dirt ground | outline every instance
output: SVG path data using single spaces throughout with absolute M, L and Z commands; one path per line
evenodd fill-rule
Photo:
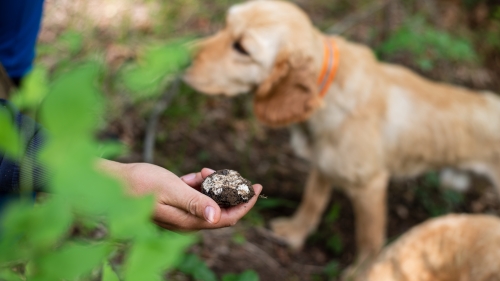
M 291 150 L 288 131 L 284 129 L 268 129 L 259 124 L 252 115 L 251 96 L 247 95 L 231 99 L 203 96 L 183 85 L 180 92 L 161 116 L 156 131 L 154 163 L 166 167 L 180 176 L 204 168 L 236 170 L 252 182 L 262 184 L 267 199 L 261 199 L 252 212 L 233 228 L 200 232 L 202 240 L 189 251 L 199 255 L 219 277 L 226 273 L 238 273 L 248 269 L 256 270 L 263 281 L 287 280 L 337 280 L 339 272 L 353 261 L 355 252 L 353 214 L 349 201 L 339 190 L 335 190 L 318 230 L 310 236 L 302 251 L 293 252 L 271 235 L 268 222 L 273 218 L 291 215 L 300 202 L 308 169 L 308 163 L 296 157 Z M 134 45 L 150 35 L 161 41 L 162 31 L 155 31 L 155 24 L 148 14 L 148 9 L 165 10 L 152 1 L 134 1 L 135 9 L 124 9 L 119 0 L 107 1 L 107 6 L 99 10 L 96 1 L 47 0 L 45 19 L 40 41 L 46 45 L 52 44 L 68 25 L 82 32 L 90 30 L 93 37 L 88 37 L 84 50 L 102 49 L 104 58 L 112 70 L 125 60 L 134 57 Z M 413 226 L 431 217 L 452 212 L 500 214 L 500 202 L 490 183 L 483 178 L 473 177 L 473 188 L 463 194 L 438 188 L 435 172 L 418 178 L 391 183 L 388 194 L 388 238 L 392 241 Z M 155 100 L 139 105 L 124 101 L 114 90 L 114 72 L 105 80 L 106 92 L 113 104 L 101 135 L 118 139 L 129 146 L 130 153 L 120 159 L 125 162 L 142 161 L 143 145 L 149 113 Z M 450 81 L 475 88 L 484 88 L 500 92 L 500 53 L 479 46 L 479 51 L 490 52 L 485 62 L 472 68 L 464 65 L 441 64 L 426 72 L 418 71 L 431 78 L 444 81 Z M 233 1 L 202 1 L 188 0 L 185 5 L 178 1 L 171 1 L 175 23 L 171 29 L 180 34 L 184 33 L 209 34 L 221 26 L 223 12 Z M 415 13 L 427 7 L 419 7 L 424 1 L 412 1 L 411 7 L 396 6 L 381 12 L 357 25 L 345 35 L 352 40 L 375 46 L 400 24 L 406 13 Z M 334 6 L 322 0 L 309 1 L 297 1 L 312 17 L 315 23 L 324 29 L 363 9 L 365 1 L 336 1 Z M 446 29 L 465 18 L 462 11 L 454 13 L 444 12 L 436 24 Z M 480 11 L 465 19 L 464 28 L 481 28 L 482 21 Z M 40 56 L 39 61 L 52 69 L 60 59 L 51 55 Z M 391 61 L 415 68 L 414 64 L 404 56 L 394 56 Z M 129 13 L 132 21 L 118 21 L 114 18 L 120 12 Z M 447 7 L 456 1 L 439 1 L 441 10 L 450 11 Z M 373 25 L 382 32 L 373 37 Z M 127 34 L 128 29 L 136 30 L 141 35 Z M 190 280 L 185 275 L 178 280 Z M 88 10 L 87 17 L 80 16 Z

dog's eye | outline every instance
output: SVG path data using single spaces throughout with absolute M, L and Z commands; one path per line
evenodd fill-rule
M 248 57 L 249 54 L 246 50 L 241 44 L 240 41 L 235 41 L 233 44 L 233 49 L 234 49 L 239 53 L 245 55 L 247 55 Z

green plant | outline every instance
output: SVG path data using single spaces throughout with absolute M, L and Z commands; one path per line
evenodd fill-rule
M 328 278 L 330 279 L 334 279 L 340 276 L 341 271 L 339 262 L 335 260 L 334 260 L 330 262 L 324 267 L 323 271 Z
M 478 57 L 471 42 L 466 38 L 453 35 L 445 31 L 439 30 L 428 24 L 422 16 L 416 16 L 409 19 L 377 49 L 378 55 L 386 57 L 396 53 L 409 53 L 419 68 L 426 70 L 432 69 L 437 61 L 442 60 L 463 63 L 471 63 L 477 61 Z
M 451 212 L 459 206 L 464 202 L 464 198 L 462 194 L 456 191 L 448 189 L 444 189 L 440 188 L 439 183 L 439 178 L 437 172 L 428 172 L 424 177 L 420 186 L 416 190 L 416 197 L 418 201 L 422 204 L 427 212 L 433 217 L 445 214 Z
M 125 85 L 132 93 L 135 99 L 140 100 L 158 96 L 170 81 L 172 77 L 164 74 L 175 73 L 187 65 L 189 58 L 189 53 L 185 47 L 186 40 L 182 39 L 163 45 L 148 46 L 139 57 L 138 61 L 125 68 L 121 75 L 122 80 Z
M 197 256 L 193 254 L 189 254 L 191 255 L 187 255 L 179 267 L 179 270 L 184 273 L 193 276 L 195 280 L 204 281 L 216 281 L 218 280 L 214 272 L 210 270 L 206 264 Z
M 223 276 L 222 281 L 259 281 L 260 279 L 258 275 L 255 271 L 251 270 L 247 270 L 240 274 L 227 274 Z
M 40 105 L 41 121 L 50 133 L 39 156 L 40 161 L 49 176 L 48 196 L 33 206 L 29 197 L 31 185 L 25 182 L 22 188 L 26 195 L 18 202 L 12 203 L 1 216 L 0 262 L 0 279 L 8 281 L 19 280 L 51 281 L 60 280 L 162 280 L 162 272 L 177 266 L 184 256 L 184 250 L 196 240 L 193 235 L 181 235 L 158 229 L 150 220 L 153 209 L 153 196 L 136 198 L 128 195 L 119 181 L 96 170 L 96 157 L 103 154 L 116 153 L 113 144 L 100 144 L 93 137 L 99 117 L 104 111 L 105 103 L 99 90 L 98 81 L 102 77 L 103 67 L 97 62 L 88 62 L 62 73 L 49 85 L 41 70 L 33 73 L 23 89 L 16 96 L 16 103 L 28 107 L 37 106 L 42 96 L 41 91 L 47 88 L 47 96 Z M 18 160 L 23 158 L 22 142 L 8 112 L 0 110 L 0 149 L 11 159 Z M 112 267 L 113 259 L 119 256 L 125 257 L 122 262 Z M 161 68 L 165 75 L 173 73 L 177 68 Z M 175 58 L 161 60 L 167 65 Z M 96 236 L 91 234 L 97 231 L 104 234 Z
M 334 234 L 330 236 L 327 241 L 327 248 L 333 251 L 334 253 L 339 254 L 342 252 L 343 248 L 343 244 L 341 236 L 338 234 Z
M 214 272 L 210 270 L 206 264 L 197 256 L 192 254 L 186 256 L 184 260 L 179 267 L 180 271 L 191 276 L 198 281 L 215 281 L 219 280 L 216 276 Z M 255 271 L 251 270 L 247 270 L 239 274 L 234 274 L 232 273 L 226 274 L 222 277 L 222 281 L 259 281 L 259 276 Z
M 336 222 L 340 216 L 340 212 L 341 208 L 340 204 L 336 203 L 334 203 L 331 208 L 328 212 L 326 216 L 325 221 L 330 224 Z

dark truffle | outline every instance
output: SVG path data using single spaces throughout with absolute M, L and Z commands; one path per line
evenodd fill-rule
M 210 197 L 222 207 L 227 207 L 239 205 L 239 204 L 248 202 L 255 194 L 251 182 L 244 178 L 237 172 L 232 170 L 225 169 L 214 172 L 203 181 L 201 189 L 202 193 Z

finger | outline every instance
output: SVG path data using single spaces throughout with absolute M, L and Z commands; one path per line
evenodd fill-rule
M 163 228 L 176 231 L 180 231 L 184 232 L 193 231 L 204 229 L 209 229 L 216 228 L 214 224 L 210 223 L 207 221 L 175 207 L 166 205 L 160 205 L 155 209 L 154 218 L 155 223 Z
M 199 173 L 193 173 L 186 175 L 182 176 L 181 179 L 188 185 L 198 190 L 200 190 L 201 183 L 202 183 L 204 179 L 202 176 L 201 172 L 197 172 Z
M 203 178 L 204 179 L 215 172 L 215 171 L 209 168 L 204 168 L 201 170 L 201 174 Z
M 240 219 L 254 206 L 262 190 L 262 186 L 258 184 L 254 185 L 255 196 L 247 203 L 226 209 L 222 209 L 221 219 L 217 223 L 213 224 L 208 222 L 207 221 L 175 207 L 167 205 L 159 205 L 155 210 L 154 221 L 160 226 L 164 228 L 176 231 L 191 231 L 205 229 L 210 229 L 226 227 L 234 225 Z
M 184 182 L 190 186 L 199 190 L 202 183 L 206 177 L 215 172 L 214 170 L 207 168 L 203 168 L 201 172 L 188 174 L 181 177 L 181 178 Z
M 161 195 L 160 199 L 160 203 L 173 206 L 185 211 L 201 219 L 205 219 L 208 223 L 216 223 L 219 221 L 221 212 L 220 208 L 216 202 L 209 197 L 190 187 L 177 177 L 173 177 L 169 183 L 169 187 L 164 190 L 164 194 Z
M 260 194 L 263 188 L 260 184 L 253 185 L 255 195 L 247 203 L 241 204 L 233 207 L 222 209 L 221 220 L 220 218 L 219 224 L 228 225 L 233 225 L 245 215 L 250 211 L 257 201 Z

